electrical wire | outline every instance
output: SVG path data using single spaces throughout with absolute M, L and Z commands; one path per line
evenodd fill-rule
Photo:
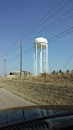
M 68 14 L 73 11 L 73 9 L 72 9 L 63 15 L 62 17 L 60 17 L 49 25 L 49 28 L 53 24 L 58 21 L 58 20 L 66 16 Z M 39 32 L 40 33 L 42 30 Z M 45 28 L 43 29 L 44 30 Z M 16 47 L 19 48 L 19 47 Z M 15 48 L 15 47 L 14 48 Z M 13 50 L 13 49 L 12 50 Z M 16 49 L 15 49 L 16 50 Z M 10 51 L 11 52 L 11 51 Z
M 57 8 L 58 5 L 59 6 L 64 0 L 61 0 L 57 5 L 56 7 L 55 5 L 55 7 L 51 9 L 48 13 L 49 14 L 56 8 Z M 60 9 L 61 9 L 65 6 L 70 2 L 73 0 L 69 0 L 68 2 L 63 5 Z M 49 17 L 49 18 L 53 16 L 56 12 L 58 12 L 57 10 L 54 14 Z M 45 17 L 41 18 L 40 20 L 40 22 L 42 18 L 43 20 Z M 15 44 L 15 43 L 14 42 L 14 44 Z M 15 49 L 15 46 L 14 47 Z M 10 50 L 10 52 L 11 52 L 11 51 Z
M 48 42 L 51 42 L 49 41 L 59 36 L 60 35 L 61 35 L 66 32 L 71 30 L 72 28 L 73 30 L 73 26 L 60 33 L 56 35 L 49 39 L 48 38 Z
M 70 10 L 62 16 L 57 19 L 48 26 L 47 26 L 34 35 L 31 37 L 31 38 L 37 35 L 42 32 L 44 32 L 44 30 L 51 26 L 52 25 L 53 25 L 58 21 L 73 11 L 73 9 Z M 53 28 L 52 27 L 52 29 L 53 29 Z M 49 30 L 48 29 L 48 31 L 49 31 Z M 30 38 L 29 37 L 29 39 L 30 39 Z
M 73 0 L 70 0 L 66 3 L 60 8 L 56 11 L 49 17 L 45 20 L 39 25 L 26 35 L 26 38 L 28 36 L 41 26 L 41 25 L 45 23 L 57 13 L 62 9 Z
M 64 0 L 61 0 L 60 2 L 56 4 L 54 8 L 53 8 L 49 11 L 48 9 L 48 11 L 38 22 L 37 24 L 33 25 L 32 29 L 34 30 L 31 30 L 28 34 L 28 32 L 24 34 L 23 34 L 22 38 L 24 36 L 28 36 L 30 34 L 34 31 L 35 31 L 36 27 L 35 29 L 36 25 L 38 29 L 39 26 L 41 26 L 41 23 L 38 27 L 38 25 L 41 21 L 45 19 L 46 16 L 50 14 L 53 10 L 59 6 Z
M 47 42 L 50 43 L 56 40 L 69 34 L 73 32 L 73 30 L 71 31 L 69 30 L 73 29 L 73 27 L 70 28 L 58 34 L 51 38 L 51 41 Z M 31 48 L 27 50 L 23 53 L 22 54 L 24 55 L 32 51 L 33 49 L 34 51 L 34 47 Z M 63 33 L 67 32 L 66 34 L 62 35 Z M 19 54 L 15 57 L 17 57 L 21 54 Z M 55 39 L 53 41 L 53 38 L 57 38 Z M 71 32 L 68 32 L 69 31 Z M 63 36 L 60 36 L 61 35 Z M 59 36 L 59 37 L 58 38 L 58 36 Z
M 47 40 L 52 40 L 52 41 L 49 41 L 49 43 L 52 42 L 55 40 L 59 39 L 60 38 L 70 33 L 73 31 L 69 32 L 63 35 L 63 36 L 60 36 L 60 34 L 63 34 L 64 32 L 61 32 L 61 33 Z M 25 55 L 26 53 L 29 53 L 31 51 L 31 49 L 29 49 L 24 52 L 23 55 Z M 67 4 L 73 0 L 69 0 L 66 4 L 61 7 L 62 8 Z M 65 30 L 65 31 L 69 31 L 69 30 Z M 57 39 L 54 39 L 55 38 L 58 37 Z M 57 20 L 61 18 L 58 18 Z M 18 57 L 20 54 L 18 54 Z M 59 35 L 60 37 L 58 37 Z M 44 17 L 43 17 L 44 20 Z M 56 22 L 56 21 L 53 21 Z M 14 46 L 15 47 L 15 45 Z M 63 1 L 63 0 L 62 0 Z M 55 13 L 54 13 L 55 14 Z M 66 13 L 67 14 L 67 13 Z M 64 16 L 63 16 L 64 17 Z M 49 19 L 49 18 L 48 18 Z M 41 21 L 41 20 L 40 20 Z M 52 23 L 53 24 L 53 23 Z M 27 35 L 26 35 L 27 36 Z M 54 40 L 53 40 L 54 39 Z M 10 52 L 11 52 L 11 51 Z M 11 60 L 12 60 L 12 59 Z

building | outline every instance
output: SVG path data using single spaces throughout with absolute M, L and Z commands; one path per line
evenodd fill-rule
M 15 72 L 10 72 L 10 75 L 15 75 L 15 77 L 20 77 L 20 71 L 13 71 Z M 22 75 L 22 77 L 31 75 L 31 73 L 26 71 L 22 71 L 21 77 Z

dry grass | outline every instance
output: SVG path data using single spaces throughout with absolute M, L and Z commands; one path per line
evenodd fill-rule
M 64 75 L 59 74 L 58 75 L 54 75 L 40 76 L 34 77 L 36 76 L 31 76 L 22 78 L 21 80 L 16 78 L 15 80 L 15 78 L 11 79 L 7 78 L 0 78 L 0 86 L 5 88 L 6 89 L 7 89 L 20 96 L 31 101 L 41 105 L 43 104 L 44 105 L 58 105 L 56 104 L 61 105 L 72 105 L 73 103 L 73 74 L 62 74 Z

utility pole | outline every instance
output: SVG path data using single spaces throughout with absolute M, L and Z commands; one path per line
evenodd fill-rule
M 23 40 L 19 41 L 16 41 L 20 43 L 20 78 L 21 80 L 22 68 L 22 43 L 25 43 L 21 41 Z
M 5 55 L 4 64 L 4 76 L 6 76 L 6 57 L 9 55 Z

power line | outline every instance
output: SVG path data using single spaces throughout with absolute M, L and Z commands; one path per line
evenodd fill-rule
M 70 10 L 70 11 L 66 13 L 63 17 L 72 11 L 73 11 L 73 9 Z M 70 33 L 68 31 L 68 33 L 64 35 L 64 36 Z M 62 17 L 58 18 L 59 19 Z M 66 30 L 67 31 L 70 29 Z M 51 40 L 53 37 L 50 39 Z M 59 33 L 58 35 L 60 35 Z M 55 35 L 54 37 L 56 37 Z M 28 49 L 27 51 L 29 51 Z M 62 33 L 63 33 L 63 32 L 62 31 Z M 62 37 L 63 37 L 63 36 L 62 35 Z
M 62 0 L 59 4 L 58 2 L 58 5 L 62 2 Z M 67 4 L 66 2 L 65 6 Z M 52 25 L 54 22 L 51 24 Z M 51 11 L 52 11 L 52 10 L 51 9 Z M 67 11 L 67 13 L 68 13 L 68 12 Z M 61 18 L 61 17 L 60 16 L 60 18 Z M 58 20 L 59 20 L 59 19 L 58 18 Z M 55 22 L 56 22 L 56 21 L 55 20 Z M 15 47 L 14 46 L 14 48 L 15 48 Z M 17 46 L 17 48 L 18 48 L 18 47 Z M 10 52 L 11 52 L 11 51 L 10 50 Z
M 40 23 L 45 17 L 46 16 L 52 12 L 56 7 L 57 9 L 57 5 L 58 6 L 63 2 L 65 1 L 63 0 L 62 0 L 58 3 L 57 3 L 55 7 L 53 8 L 43 16 L 40 20 Z
M 69 30 L 73 29 L 73 27 L 70 28 L 62 32 L 55 36 L 53 37 L 58 37 L 59 38 L 57 38 L 53 40 L 48 42 L 49 43 L 51 43 L 53 41 L 65 36 L 73 32 L 73 30 L 71 31 Z M 30 49 L 31 52 L 33 48 L 34 50 L 34 47 L 33 47 L 25 52 L 23 53 L 25 54 L 29 52 Z M 63 33 L 67 32 L 66 34 L 62 35 Z M 61 34 L 62 36 L 60 36 Z M 61 37 L 59 37 L 57 36 L 59 36 Z M 69 31 L 71 32 L 68 32 Z M 52 39 L 52 38 L 51 37 L 51 39 Z
M 58 39 L 59 38 L 64 37 L 64 36 L 69 34 L 73 32 L 73 30 L 71 31 L 70 30 L 73 29 L 73 27 L 73 26 L 60 33 L 52 37 L 53 38 L 48 39 L 48 43 L 54 42 L 53 41 Z M 27 53 L 28 53 L 34 49 L 34 47 L 31 48 L 27 50 L 23 52 L 25 53 L 22 53 L 23 55 Z M 19 56 L 21 54 L 16 55 Z M 66 32 L 68 33 L 64 34 Z M 52 39 L 55 38 L 57 39 Z M 67 31 L 69 31 L 71 32 L 69 32 Z M 63 34 L 65 35 L 62 35 Z M 63 36 L 60 36 L 61 35 Z M 59 36 L 59 37 L 58 38 L 58 36 Z M 50 42 L 50 40 L 51 40 L 51 41 Z
M 70 13 L 73 9 L 69 11 Z M 68 13 L 67 11 L 66 15 Z M 52 39 L 52 38 L 51 37 L 51 39 Z M 12 48 L 12 50 L 13 50 L 13 49 Z M 27 51 L 28 51 L 28 50 L 27 49 Z
M 73 32 L 73 30 L 71 31 L 70 30 L 73 29 L 73 28 L 73 27 L 71 27 L 66 30 L 56 35 L 49 39 L 48 38 L 48 43 L 54 42 L 53 41 L 58 39 L 59 38 L 60 38 L 72 32 Z M 29 52 L 30 51 L 31 51 L 35 48 L 33 47 L 25 51 L 24 52 L 23 54 L 22 52 L 23 55 Z M 68 33 L 64 34 L 66 32 Z M 20 54 L 16 55 L 19 56 L 19 55 Z M 69 32 L 67 31 L 69 31 L 71 32 Z M 55 37 L 56 39 L 54 39 Z M 62 35 L 63 34 L 65 35 Z M 61 35 L 63 36 L 60 36 Z M 59 36 L 61 37 L 58 37 Z M 51 41 L 50 42 L 50 40 L 51 40 Z
M 32 51 L 32 50 L 34 50 L 34 47 L 33 47 L 27 50 L 23 53 L 24 56 L 26 54 Z M 66 35 L 70 34 L 70 33 L 73 32 L 73 31 L 69 32 L 64 35 L 60 37 L 59 38 L 64 37 Z M 19 56 L 19 54 L 16 56 L 16 59 Z M 54 39 L 57 40 L 58 38 Z M 52 41 L 48 42 L 51 43 Z M 53 40 L 54 41 L 54 40 Z M 14 59 L 15 59 L 15 58 Z
M 69 2 L 73 1 L 71 0 L 70 0 L 66 3 L 60 8 L 52 14 L 52 15 L 42 22 L 42 25 L 44 23 L 52 17 L 63 8 L 68 4 L 69 4 Z
M 24 54 L 23 52 L 22 55 L 26 54 L 34 49 L 34 47 L 33 47 L 25 51 L 24 50 Z M 18 54 L 18 56 L 17 54 L 15 58 L 14 56 L 14 58 L 9 60 L 8 62 L 9 62 L 16 59 L 19 55 L 20 57 L 20 54 Z
M 51 33 L 52 29 L 53 29 L 61 22 L 59 20 L 59 23 L 58 23 L 53 27 L 52 27 L 48 30 L 46 32 L 47 34 L 49 30 Z M 72 17 L 69 19 L 71 20 Z M 72 14 L 71 17 L 72 16 L 73 16 Z
M 46 22 L 51 18 L 58 12 L 62 9 L 73 0 L 70 0 L 66 3 L 60 8 L 56 11 L 49 17 L 45 20 L 39 25 L 30 32 L 29 32 L 27 36 L 29 36 L 29 34 L 33 33 L 35 30 L 36 29 Z
M 56 35 L 49 39 L 48 40 L 49 42 L 48 43 L 52 41 L 49 41 L 59 36 L 60 35 L 61 35 L 66 32 L 71 31 L 69 30 L 73 29 L 73 26 L 69 28 L 68 29 Z
M 70 62 L 73 57 L 73 55 L 71 55 L 68 60 L 65 66 L 64 65 L 64 70 Z
M 56 7 L 57 9 L 57 5 L 58 7 L 64 0 L 61 0 L 58 4 L 56 4 L 56 6 L 49 11 L 48 14 L 50 14 Z M 46 17 L 44 17 L 40 19 L 40 21 L 45 18 Z M 64 5 L 64 6 L 70 2 L 71 0 Z M 37 25 L 37 24 L 36 23 L 36 25 Z M 14 44 L 15 46 L 15 43 Z M 15 48 L 15 47 L 14 46 L 14 48 Z
M 31 48 L 25 51 L 24 52 L 23 54 L 33 49 L 35 47 L 31 47 Z
M 68 1 L 70 2 L 72 0 Z
M 73 11 L 73 9 L 70 10 L 62 16 L 57 19 L 48 26 L 44 28 L 34 35 L 35 36 L 43 31 L 49 27 L 54 24 L 62 18 L 64 17 Z M 52 29 L 53 29 L 53 28 L 52 27 Z M 33 37 L 33 36 L 32 35 L 32 37 Z M 30 38 L 29 37 L 29 39 L 30 39 Z
M 42 25 L 40 25 L 38 26 L 39 23 L 44 19 L 45 19 L 46 16 L 50 14 L 53 10 L 59 6 L 64 0 L 61 0 L 60 2 L 56 4 L 54 8 L 53 8 L 49 11 L 48 9 L 48 11 L 38 22 L 37 24 L 33 25 L 32 29 L 33 27 L 33 30 L 28 33 L 28 32 L 24 34 L 23 35 L 21 38 L 24 36 L 28 36 L 30 34 L 34 31 L 35 31 L 36 27 L 35 29 L 36 25 L 38 27 Z

